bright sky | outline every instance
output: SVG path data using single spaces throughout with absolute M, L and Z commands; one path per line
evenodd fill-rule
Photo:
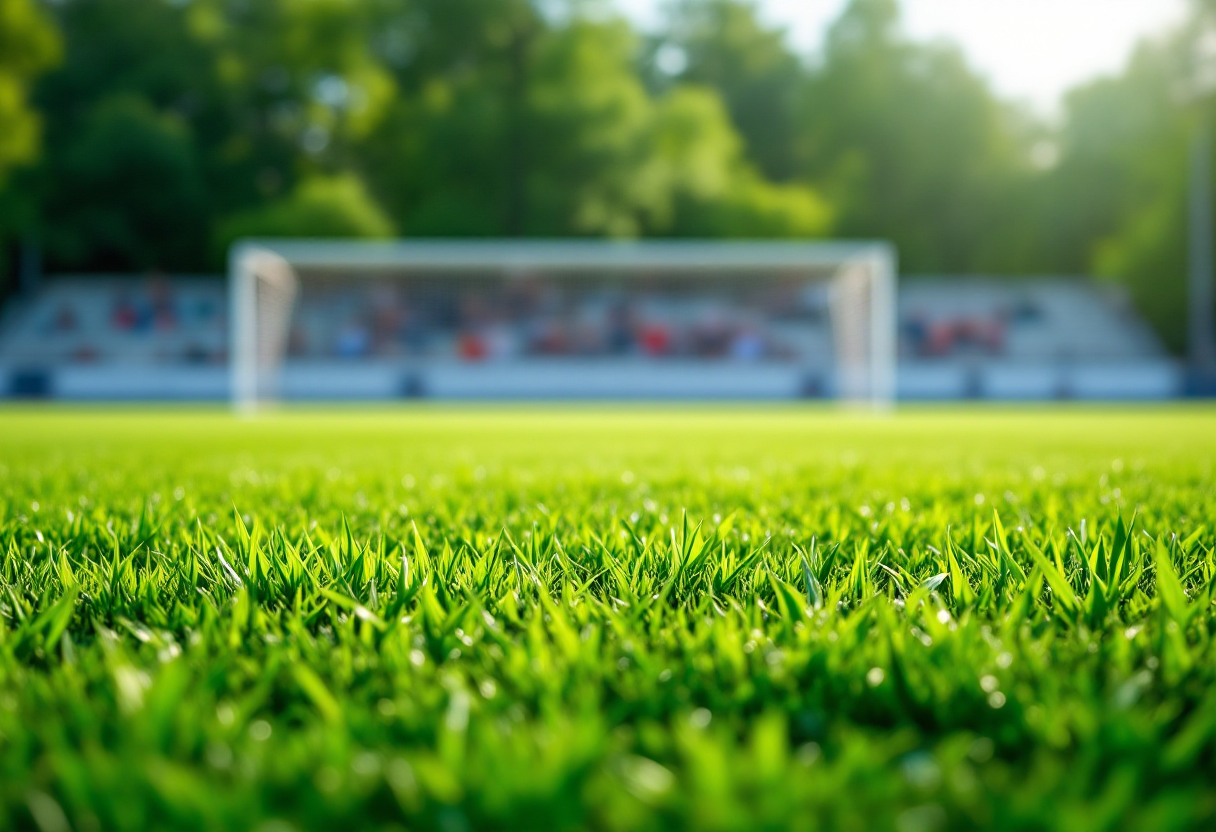
M 1187 0 L 902 0 L 906 30 L 919 39 L 945 37 L 960 44 L 975 67 L 987 76 L 1002 95 L 1032 103 L 1045 112 L 1053 111 L 1066 89 L 1093 77 L 1118 71 L 1139 38 L 1176 24 L 1183 18 Z M 766 19 L 789 26 L 795 44 L 804 50 L 817 47 L 827 26 L 837 16 L 848 0 L 758 0 Z M 617 0 L 619 6 L 644 25 L 653 21 L 664 0 Z

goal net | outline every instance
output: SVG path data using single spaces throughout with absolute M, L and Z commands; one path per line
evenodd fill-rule
M 514 241 L 414 241 L 386 242 L 255 240 L 238 243 L 230 253 L 232 399 L 244 411 L 271 400 L 410 397 L 461 398 L 760 398 L 828 397 L 885 408 L 894 399 L 896 335 L 894 252 L 886 243 Z

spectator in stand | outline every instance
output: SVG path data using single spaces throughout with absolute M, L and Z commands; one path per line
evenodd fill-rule
M 582 356 L 602 355 L 606 350 L 606 333 L 601 321 L 597 321 L 594 316 L 589 310 L 585 310 L 571 322 L 568 328 L 570 339 L 569 347 L 572 353 Z
M 367 327 L 358 318 L 353 318 L 339 331 L 335 344 L 335 351 L 337 356 L 341 358 L 360 358 L 368 355 L 371 345 L 371 338 Z
M 481 361 L 490 356 L 490 345 L 486 338 L 485 331 L 490 319 L 486 301 L 483 296 L 471 291 L 467 291 L 460 297 L 458 318 L 459 326 L 456 342 L 457 355 L 462 359 L 468 361 Z
M 1004 321 L 998 318 L 987 321 L 982 336 L 982 342 L 989 354 L 994 355 L 1004 354 L 1006 329 Z
M 929 333 L 930 326 L 923 311 L 914 311 L 902 322 L 901 327 L 909 349 L 912 353 L 919 356 L 925 354 Z
M 158 272 L 149 280 L 148 291 L 150 300 L 149 313 L 151 326 L 158 331 L 171 331 L 176 329 L 178 324 L 178 315 L 172 288 L 163 275 Z
M 639 332 L 639 342 L 643 354 L 649 357 L 662 357 L 670 354 L 673 347 L 673 334 L 670 328 L 662 323 L 655 322 L 643 323 Z
M 418 355 L 425 352 L 428 339 L 428 329 L 419 311 L 413 306 L 405 304 L 401 307 L 399 318 L 400 322 L 396 334 L 401 345 L 408 354 Z
M 964 318 L 953 323 L 955 344 L 992 354 L 998 354 L 1003 350 L 1004 336 L 1004 328 L 1000 320 L 984 317 L 977 318 Z
M 947 356 L 953 351 L 955 344 L 955 326 L 949 322 L 936 322 L 929 325 L 922 353 L 927 356 L 940 357 Z
M 500 360 L 512 358 L 518 354 L 518 340 L 512 327 L 505 321 L 500 321 L 488 327 L 484 334 L 483 339 L 486 349 L 486 358 Z
M 615 355 L 627 354 L 635 348 L 635 339 L 634 335 L 635 327 L 634 314 L 627 301 L 620 301 L 611 307 L 608 314 L 606 344 L 609 353 Z
M 766 350 L 763 336 L 757 327 L 750 325 L 745 325 L 735 333 L 730 346 L 730 355 L 733 359 L 745 361 L 755 361 L 764 357 Z
M 121 292 L 118 296 L 111 314 L 111 323 L 113 327 L 121 331 L 131 331 L 137 328 L 140 316 L 138 307 L 125 292 Z
M 373 353 L 379 355 L 390 355 L 398 352 L 399 333 L 402 328 L 404 319 L 403 310 L 396 292 L 392 287 L 380 286 L 374 287 L 370 295 L 371 311 L 371 348 Z
M 722 357 L 728 353 L 733 336 L 732 329 L 724 314 L 719 310 L 715 310 L 701 316 L 700 320 L 694 325 L 691 335 L 691 344 L 693 353 L 700 357 Z
M 570 350 L 570 340 L 567 335 L 566 329 L 560 321 L 545 317 L 537 316 L 525 325 L 527 350 L 530 354 L 539 355 L 560 355 L 567 354 Z
M 297 322 L 290 330 L 286 350 L 288 356 L 295 357 L 299 357 L 307 355 L 309 351 L 309 344 L 308 335 L 306 329 Z
M 466 331 L 457 338 L 457 352 L 460 358 L 466 361 L 482 361 L 489 355 L 489 346 L 479 332 L 471 331 Z
M 79 323 L 75 310 L 70 305 L 63 303 L 57 309 L 51 323 L 51 328 L 53 332 L 60 333 L 67 333 L 74 332 L 78 329 Z

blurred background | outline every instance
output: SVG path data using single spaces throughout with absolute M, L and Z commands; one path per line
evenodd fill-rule
M 0 0 L 0 397 L 223 399 L 228 383 L 227 251 L 242 237 L 878 239 L 892 242 L 899 255 L 899 391 L 902 398 L 1167 398 L 1214 393 L 1210 115 L 1216 102 L 1216 0 L 272 0 Z M 680 323 L 684 311 L 669 312 L 665 336 L 630 324 L 629 305 L 594 299 L 608 334 L 589 347 L 531 333 L 475 343 L 460 339 L 458 314 L 434 312 L 427 331 L 393 287 L 337 281 L 300 307 L 288 361 L 392 361 L 448 326 L 447 350 L 458 360 L 481 362 L 504 352 L 680 354 L 706 360 L 782 360 L 816 342 L 781 340 L 755 297 Z M 805 326 L 823 325 L 821 296 L 805 297 Z M 465 317 L 491 314 L 455 297 Z

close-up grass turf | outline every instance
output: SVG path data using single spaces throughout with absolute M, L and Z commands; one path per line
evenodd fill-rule
M 0 414 L 0 829 L 70 830 L 621 829 L 1172 830 L 1216 828 L 1216 529 L 1216 412 L 1210 408 L 912 410 L 881 419 L 816 408 L 499 408 L 286 411 L 243 422 L 221 411 L 12 408 Z

